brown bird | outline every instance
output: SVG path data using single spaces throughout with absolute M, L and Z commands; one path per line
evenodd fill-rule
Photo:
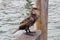
M 39 17 L 40 13 L 40 11 L 36 8 L 31 8 L 30 12 L 30 16 L 29 16 L 20 23 L 19 27 L 14 33 L 19 30 L 25 30 L 27 32 L 25 33 L 30 33 L 31 32 L 29 28 L 30 27 L 34 24 Z

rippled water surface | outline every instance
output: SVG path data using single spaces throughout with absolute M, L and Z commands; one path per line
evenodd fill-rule
M 49 15 L 48 20 L 48 39 L 51 40 L 60 40 L 60 0 L 49 0 L 49 10 L 48 8 L 49 12 L 48 17 Z

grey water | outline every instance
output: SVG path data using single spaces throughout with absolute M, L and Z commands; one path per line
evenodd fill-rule
M 49 4 L 48 11 L 48 40 L 60 40 L 60 0 L 49 0 Z
M 14 34 L 10 34 L 17 28 L 18 28 L 20 22 L 25 18 L 26 18 L 27 14 L 25 13 L 27 12 L 25 8 L 26 2 L 27 4 L 26 0 L 0 0 L 0 40 L 13 40 L 14 38 L 14 36 L 11 36 Z M 48 40 L 60 40 L 60 1 L 58 0 L 49 0 L 48 9 Z M 32 28 L 33 30 L 33 27 Z

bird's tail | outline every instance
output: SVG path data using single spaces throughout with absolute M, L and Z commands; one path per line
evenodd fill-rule
M 12 34 L 16 33 L 16 32 L 20 30 L 18 29 L 16 29 Z

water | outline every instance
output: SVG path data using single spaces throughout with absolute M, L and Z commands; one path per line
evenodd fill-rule
M 26 16 L 26 11 L 25 6 L 27 2 L 24 0 L 8 0 L 10 1 L 6 0 L 0 0 L 0 40 L 12 40 L 16 37 L 12 34 L 11 34 L 17 27 L 18 29 L 19 24 L 27 15 Z M 48 16 L 48 40 L 60 40 L 60 30 L 59 32 L 60 28 L 60 1 L 58 0 L 49 0 L 49 4 L 48 13 L 49 11 Z M 18 34 L 17 32 L 16 34 Z M 9 32 L 8 33 L 8 31 L 9 31 Z M 21 32 L 20 31 L 20 33 L 21 33 Z
M 19 1 L 21 0 L 1 0 L 0 5 L 0 40 L 12 40 L 16 37 L 12 34 L 11 34 L 14 30 L 18 28 L 20 22 L 27 16 L 25 7 L 26 3 L 26 1 L 25 0 Z M 24 14 L 23 15 L 23 13 L 24 13 Z
M 58 0 L 49 0 L 49 7 L 48 11 L 49 9 L 48 20 L 48 40 L 60 40 L 60 30 L 59 32 L 60 28 L 60 1 Z

